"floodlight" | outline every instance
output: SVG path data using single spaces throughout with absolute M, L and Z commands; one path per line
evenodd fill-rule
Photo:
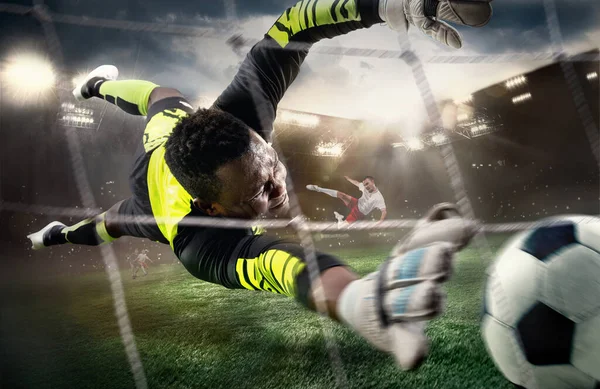
M 519 95 L 512 98 L 512 100 L 513 104 L 517 104 L 532 99 L 532 97 L 531 93 L 525 93 L 520 95 Z
M 436 145 L 442 145 L 448 142 L 449 141 L 448 137 L 444 134 L 443 133 L 439 133 L 431 136 L 431 142 L 432 142 Z
M 482 133 L 483 132 L 488 129 L 487 125 L 486 124 L 482 124 L 480 125 L 479 125 L 471 127 L 471 132 L 473 135 L 477 135 Z
M 418 150 L 422 150 L 424 147 L 424 145 L 422 141 L 415 137 L 409 139 L 406 144 L 408 149 L 417 151 Z
M 339 157 L 343 155 L 345 151 L 344 144 L 336 142 L 322 142 L 317 145 L 316 150 L 316 155 L 322 156 L 335 157 Z
M 72 128 L 94 129 L 98 129 L 98 124 L 94 118 L 96 113 L 94 109 L 89 108 L 83 103 L 74 104 L 72 103 L 63 102 L 60 106 L 60 111 L 58 115 L 58 119 L 61 125 Z
M 278 112 L 277 120 L 286 123 L 293 124 L 301 126 L 313 128 L 319 125 L 320 121 L 319 116 L 314 115 L 310 114 L 290 111 L 282 110 Z
M 6 83 L 7 89 L 13 93 L 16 99 L 26 101 L 36 100 L 43 96 L 55 85 L 56 75 L 51 63 L 42 57 L 32 54 L 23 54 L 8 60 L 6 65 L 2 73 L 2 81 Z
M 527 82 L 527 78 L 523 75 L 516 77 L 512 78 L 505 82 L 505 87 L 510 90 L 513 89 L 517 88 L 526 84 Z

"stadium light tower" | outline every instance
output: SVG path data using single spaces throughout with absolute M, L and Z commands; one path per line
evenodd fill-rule
M 402 141 L 404 142 L 396 142 L 391 144 L 393 148 L 398 148 L 402 147 L 409 151 L 417 151 L 425 149 L 426 144 L 418 137 L 414 136 L 405 140 Z M 444 141 L 446 141 L 447 137 L 446 138 L 445 136 Z M 441 140 L 441 137 L 436 139 Z
M 407 140 L 406 145 L 408 149 L 409 150 L 416 151 L 424 149 L 424 144 L 419 138 L 415 137 L 414 137 Z
M 317 156 L 326 157 L 331 157 L 338 158 L 344 155 L 344 154 L 353 142 L 354 139 L 352 137 L 347 140 L 342 142 L 333 140 L 334 141 L 321 141 L 315 148 L 313 154 Z
M 449 138 L 446 134 L 440 132 L 432 135 L 431 134 L 430 140 L 434 145 L 439 146 L 450 143 L 450 139 Z
M 525 93 L 520 95 L 519 95 L 512 98 L 513 105 L 514 104 L 518 104 L 532 99 L 532 97 L 531 93 Z
M 92 129 L 97 130 L 99 126 L 99 120 L 95 116 L 95 110 L 81 103 L 78 104 L 63 102 L 60 107 L 59 113 L 57 114 L 59 123 L 64 127 L 88 129 Z
M 490 129 L 486 123 L 482 123 L 484 124 L 474 125 L 474 126 L 470 128 L 471 135 L 474 137 L 480 136 L 490 132 Z
M 42 100 L 46 96 L 48 91 L 54 87 L 56 82 L 56 75 L 52 65 L 49 61 L 42 57 L 34 54 L 21 54 L 7 60 L 2 70 L 2 80 L 7 90 L 12 94 L 14 99 L 23 103 Z
M 469 120 L 459 123 L 456 128 L 456 133 L 469 139 L 499 131 L 503 126 L 499 116 L 491 114 L 481 107 L 480 109 L 473 112 L 473 116 L 469 118 Z
M 520 87 L 526 84 L 527 82 L 527 78 L 523 75 L 516 77 L 512 78 L 505 82 L 505 87 L 509 90 L 515 89 Z
M 277 120 L 283 123 L 292 124 L 304 127 L 313 128 L 317 127 L 320 124 L 320 120 L 319 116 L 311 114 L 284 110 L 280 110 L 277 115 Z
M 342 145 L 339 143 L 330 142 L 326 143 L 321 143 L 317 146 L 316 150 L 318 155 L 323 156 L 340 157 L 343 153 Z

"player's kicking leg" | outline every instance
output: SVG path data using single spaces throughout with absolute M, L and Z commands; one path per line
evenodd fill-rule
M 114 65 L 103 65 L 90 72 L 84 79 L 73 91 L 74 97 L 80 101 L 94 97 L 101 98 L 116 105 L 127 113 L 135 115 L 147 115 L 149 107 L 155 102 L 167 97 L 182 96 L 179 92 L 170 88 L 162 88 L 155 84 L 147 81 L 139 80 L 116 81 L 118 70 Z M 73 226 L 68 227 L 59 222 L 52 222 L 41 230 L 28 236 L 34 249 L 40 249 L 47 246 L 68 243 L 87 245 L 97 245 L 108 242 L 124 235 L 141 236 L 129 227 L 133 221 L 123 221 L 119 216 L 120 202 L 105 213 L 85 220 Z M 130 203 L 131 199 L 124 201 Z
M 344 220 L 344 216 L 336 211 L 334 211 L 334 217 L 336 218 L 337 222 L 337 227 L 340 228 L 344 226 L 346 226 L 350 223 L 348 223 Z
M 355 199 L 351 196 L 343 192 L 331 189 L 325 188 L 320 187 L 316 185 L 308 185 L 305 187 L 309 190 L 326 194 L 332 197 L 340 199 L 344 204 L 348 208 L 352 211 Z M 338 213 L 339 212 L 334 212 L 335 217 L 338 222 L 338 227 L 346 226 L 349 222 L 344 221 L 344 216 Z
M 343 193 L 332 189 L 324 188 L 314 185 L 306 185 L 306 189 L 317 192 L 323 193 L 335 198 L 337 198 L 338 197 L 338 193 Z

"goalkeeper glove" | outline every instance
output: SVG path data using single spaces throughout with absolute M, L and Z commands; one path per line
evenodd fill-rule
M 415 368 L 423 361 L 428 352 L 428 341 L 424 331 L 426 322 L 440 315 L 443 311 L 445 298 L 440 285 L 450 278 L 454 254 L 467 244 L 477 231 L 476 223 L 459 217 L 455 207 L 449 204 L 442 204 L 433 208 L 426 217 L 415 229 L 406 241 L 393 249 L 391 257 L 375 272 L 359 280 L 354 281 L 345 288 L 340 297 L 337 308 L 338 317 L 380 350 L 393 354 L 397 363 L 404 370 Z
M 462 48 L 462 39 L 457 30 L 447 24 L 443 20 L 472 27 L 481 27 L 488 23 L 492 15 L 491 0 L 379 0 L 379 16 L 394 30 L 407 32 L 409 25 L 413 25 L 427 35 L 448 46 L 455 48 Z

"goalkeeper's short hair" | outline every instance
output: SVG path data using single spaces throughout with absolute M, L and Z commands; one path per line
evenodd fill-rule
M 166 143 L 165 161 L 174 176 L 187 192 L 191 195 L 210 202 L 218 201 L 222 186 L 220 181 L 216 174 L 217 169 L 226 163 L 237 159 L 250 149 L 250 136 L 249 127 L 243 122 L 227 112 L 214 108 L 205 109 L 201 108 L 191 115 L 182 119 L 173 130 Z

